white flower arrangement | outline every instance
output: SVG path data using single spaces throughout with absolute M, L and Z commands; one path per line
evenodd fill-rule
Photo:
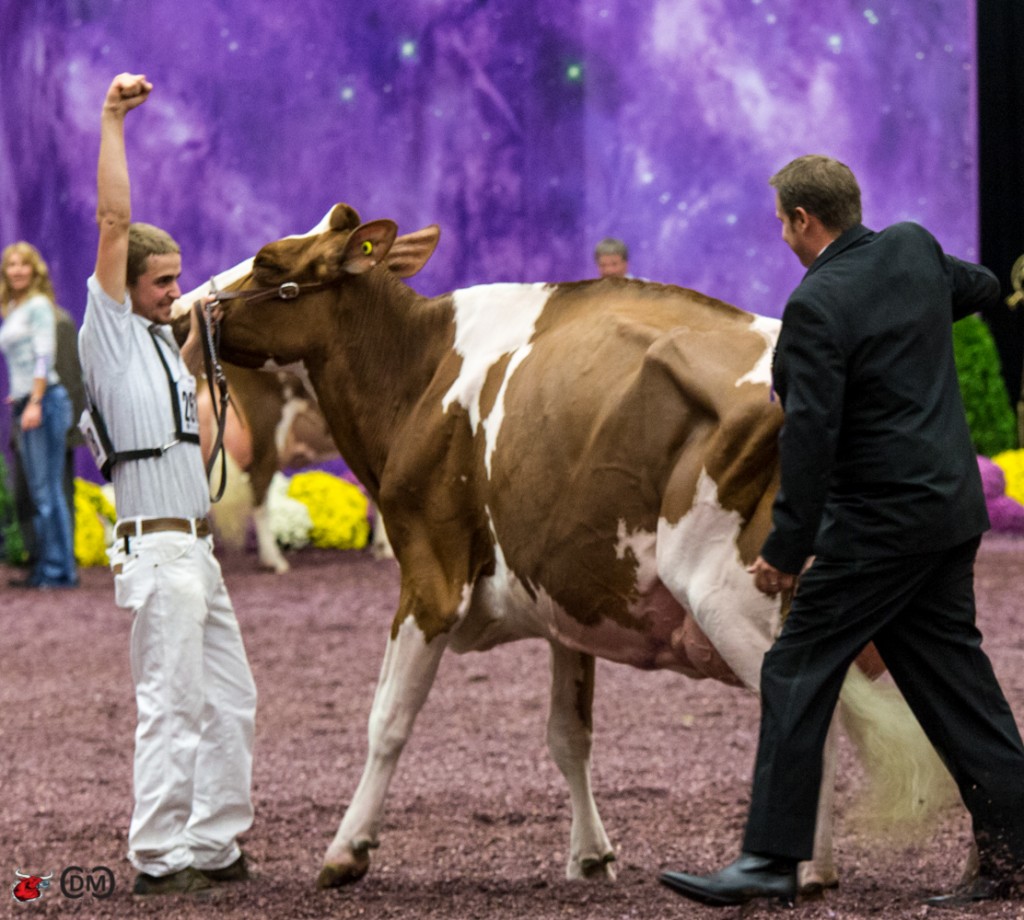
M 280 472 L 274 474 L 268 491 L 266 503 L 269 525 L 276 540 L 284 548 L 299 549 L 309 545 L 313 524 L 309 510 L 304 503 L 288 496 L 290 480 Z

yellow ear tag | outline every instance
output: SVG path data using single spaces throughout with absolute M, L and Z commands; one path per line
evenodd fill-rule
M 370 255 L 373 250 L 373 243 L 368 240 L 362 242 L 361 246 L 362 252 L 366 255 Z

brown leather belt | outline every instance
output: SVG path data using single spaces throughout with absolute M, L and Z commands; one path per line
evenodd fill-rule
M 174 518 L 151 518 L 137 521 L 133 520 L 124 521 L 117 524 L 115 531 L 115 538 L 132 537 L 161 532 L 172 532 L 193 533 L 193 528 L 197 537 L 205 537 L 211 535 L 211 527 L 207 518 L 196 519 Z

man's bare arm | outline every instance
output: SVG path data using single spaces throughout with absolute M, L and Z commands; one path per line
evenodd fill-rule
M 97 220 L 99 227 L 99 240 L 95 270 L 100 285 L 109 296 L 120 303 L 124 299 L 126 286 L 128 243 L 128 232 L 131 220 L 130 187 L 124 136 L 124 119 L 127 112 L 145 102 L 153 86 L 142 75 L 123 73 L 114 78 L 108 90 L 102 109 L 100 143 L 97 177 Z

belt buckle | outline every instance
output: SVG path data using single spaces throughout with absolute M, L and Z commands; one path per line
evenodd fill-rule
M 124 542 L 124 551 L 126 555 L 130 554 L 130 547 L 129 543 L 130 539 L 139 537 L 142 532 L 142 521 L 138 518 L 134 518 L 120 522 L 115 529 L 115 538 L 120 537 Z

